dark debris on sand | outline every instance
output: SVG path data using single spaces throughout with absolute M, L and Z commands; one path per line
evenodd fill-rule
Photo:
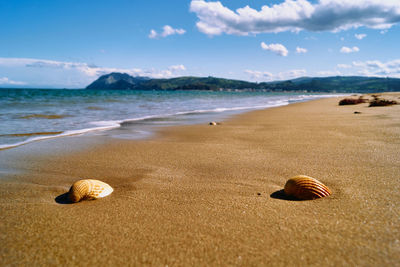
M 339 101 L 339 105 L 354 105 L 362 103 L 364 103 L 368 102 L 368 100 L 363 98 L 362 97 L 361 95 L 359 98 L 346 98 Z

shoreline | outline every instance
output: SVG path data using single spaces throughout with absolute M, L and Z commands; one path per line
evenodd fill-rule
M 154 132 L 154 128 L 161 126 L 167 122 L 170 124 L 165 126 L 171 126 L 185 124 L 191 124 L 205 123 L 207 120 L 206 115 L 212 120 L 225 119 L 231 116 L 246 112 L 278 106 L 285 105 L 295 102 L 300 102 L 312 100 L 316 98 L 326 98 L 329 94 L 312 94 L 306 95 L 300 94 L 286 95 L 287 99 L 283 99 L 272 103 L 259 103 L 254 106 L 224 106 L 205 108 L 196 108 L 191 110 L 177 111 L 172 113 L 148 114 L 137 115 L 136 117 L 127 117 L 115 119 L 105 119 L 105 121 L 89 121 L 90 126 L 85 124 L 77 128 L 54 129 L 50 128 L 36 129 L 31 131 L 25 132 L 17 131 L 4 134 L 0 134 L 0 138 L 7 137 L 28 137 L 30 138 L 16 140 L 0 144 L 0 151 L 30 144 L 39 141 L 81 135 L 93 135 L 107 133 L 111 135 L 121 129 L 129 128 L 129 125 L 136 124 L 137 131 L 130 129 L 129 137 L 124 139 L 141 139 Z M 37 113 L 18 117 L 22 119 L 33 118 L 58 119 L 75 117 L 71 115 L 40 114 L 38 110 Z M 330 94 L 330 97 L 339 96 L 339 94 Z M 271 94 L 270 97 L 275 97 Z
M 203 265 L 314 265 L 318 264 L 339 265 L 351 264 L 355 265 L 392 264 L 398 262 L 400 245 L 396 237 L 400 233 L 398 215 L 400 199 L 397 192 L 400 188 L 398 159 L 400 126 L 400 106 L 368 108 L 365 103 L 355 106 L 338 106 L 339 97 L 298 103 L 236 115 L 216 126 L 190 125 L 161 128 L 152 139 L 138 141 L 116 140 L 77 151 L 34 159 L 28 159 L 20 164 L 28 172 L 14 175 L 15 180 L 0 180 L 2 233 L 0 254 L 6 264 L 102 264 Z M 286 180 L 298 174 L 305 174 L 319 179 L 332 189 L 333 195 L 327 198 L 311 201 L 288 201 L 273 197 L 274 193 L 282 189 Z M 57 204 L 57 197 L 65 193 L 78 177 L 98 179 L 108 183 L 115 189 L 112 195 L 103 199 L 68 205 Z
M 10 162 L 18 161 L 21 159 L 33 162 L 39 157 L 44 159 L 65 153 L 72 153 L 86 150 L 110 143 L 115 143 L 127 141 L 145 141 L 159 138 L 164 128 L 170 128 L 192 126 L 208 125 L 210 120 L 203 118 L 195 122 L 182 124 L 148 126 L 142 129 L 147 133 L 141 133 L 129 138 L 114 138 L 107 135 L 106 137 L 93 135 L 93 133 L 110 131 L 121 128 L 126 123 L 145 121 L 164 117 L 156 116 L 148 116 L 139 118 L 116 121 L 121 126 L 99 126 L 89 129 L 68 130 L 55 135 L 49 135 L 34 137 L 15 144 L 4 144 L 0 145 L 0 151 L 3 155 L 3 160 L 0 160 L 0 173 L 4 173 L 6 179 L 7 174 L 21 173 L 21 171 L 25 167 L 16 165 Z M 212 113 L 211 119 L 216 119 L 218 123 L 231 120 L 238 116 L 252 112 L 280 107 L 293 104 L 314 101 L 320 99 L 345 97 L 347 95 L 342 95 L 334 94 L 328 97 L 324 94 L 320 95 L 307 95 L 309 99 L 289 99 L 288 103 L 272 106 L 268 105 L 264 107 L 242 108 L 228 109 L 224 111 L 215 113 L 215 110 L 210 110 Z M 199 110 L 183 112 L 175 114 L 167 114 L 166 117 L 182 114 L 190 114 Z M 12 168 L 7 168 L 7 165 L 12 165 Z

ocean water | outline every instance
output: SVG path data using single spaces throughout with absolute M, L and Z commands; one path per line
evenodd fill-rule
M 254 92 L 204 91 L 144 91 L 126 90 L 116 91 L 36 89 L 0 89 L 0 149 L 6 149 L 50 138 L 60 138 L 73 135 L 104 135 L 114 138 L 134 139 L 141 138 L 151 135 L 155 127 L 184 124 L 203 123 L 215 120 L 221 120 L 231 115 L 251 110 L 286 105 L 293 102 L 305 101 L 317 98 L 328 97 L 334 95 Z

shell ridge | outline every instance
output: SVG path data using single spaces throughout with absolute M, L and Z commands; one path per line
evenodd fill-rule
M 77 181 L 72 185 L 70 190 L 69 193 L 69 197 L 72 202 L 78 202 L 82 200 L 89 199 L 95 199 L 104 197 L 109 195 L 113 192 L 113 188 L 109 185 L 101 181 L 92 179 L 84 179 L 86 180 L 81 180 Z
M 293 177 L 287 181 L 284 187 L 284 191 L 287 195 L 295 197 L 299 199 L 305 199 L 303 200 L 319 198 L 328 196 L 331 194 L 331 190 L 325 185 L 321 182 L 314 178 L 308 176 L 302 175 L 297 176 Z
M 330 193 L 326 190 L 325 189 L 325 188 L 320 187 L 316 186 L 304 186 L 305 189 L 310 190 L 314 190 L 319 192 Z

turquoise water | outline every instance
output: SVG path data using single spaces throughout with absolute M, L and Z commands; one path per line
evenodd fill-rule
M 9 148 L 40 140 L 80 134 L 98 134 L 105 135 L 115 138 L 140 138 L 151 133 L 155 126 L 202 123 L 214 120 L 219 120 L 231 115 L 250 110 L 285 105 L 292 102 L 305 101 L 332 95 L 254 92 L 232 92 L 224 91 L 220 92 L 202 91 L 145 91 L 125 90 L 117 91 L 34 89 L 0 89 L 0 149 Z

